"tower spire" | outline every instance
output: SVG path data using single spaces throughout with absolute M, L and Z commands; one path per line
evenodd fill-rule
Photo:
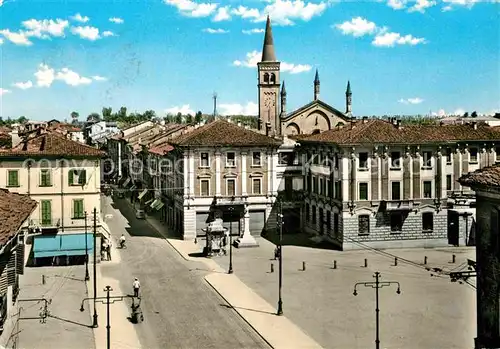
M 348 81 L 346 91 L 346 115 L 350 117 L 352 114 L 352 93 L 349 79 Z
M 314 100 L 318 100 L 319 99 L 320 91 L 320 83 L 318 69 L 316 69 L 316 72 L 314 82 Z
M 271 23 L 269 15 L 268 14 L 267 19 L 265 33 L 263 48 L 262 53 L 262 57 L 261 61 L 264 62 L 274 62 L 276 61 L 276 57 L 274 47 L 274 43 L 272 31 Z

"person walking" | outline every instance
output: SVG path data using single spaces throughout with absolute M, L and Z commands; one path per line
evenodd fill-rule
M 108 245 L 105 239 L 103 243 L 102 242 L 101 251 L 101 258 L 102 260 L 106 260 L 107 255 L 107 251 Z
M 133 283 L 134 297 L 139 297 L 139 291 L 141 286 L 139 281 L 136 277 Z
M 112 245 L 111 240 L 109 240 L 107 248 L 107 257 L 108 261 L 111 261 L 111 249 Z

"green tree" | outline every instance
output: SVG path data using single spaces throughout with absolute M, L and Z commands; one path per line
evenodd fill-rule
M 174 119 L 175 123 L 181 124 L 183 121 L 182 114 L 179 112 L 178 112 Z
M 16 122 L 22 124 L 26 123 L 29 120 L 24 116 L 20 116 L 17 120 Z
M 146 120 L 151 120 L 155 118 L 156 118 L 156 114 L 154 110 L 146 110 L 142 115 L 145 121 Z
M 203 120 L 203 116 L 201 111 L 198 111 L 195 115 L 194 122 L 198 124 L 199 123 Z
M 186 123 L 191 124 L 189 123 L 193 123 L 193 119 L 194 119 L 192 115 L 191 114 L 187 114 L 185 118 Z
M 100 121 L 100 115 L 98 113 L 94 112 L 90 114 L 89 115 L 87 118 L 87 122 L 96 122 Z
M 103 107 L 102 110 L 102 116 L 105 121 L 115 121 L 114 118 L 114 116 L 112 112 L 112 107 Z
M 471 117 L 473 118 L 476 118 L 478 115 L 476 111 L 474 111 L 471 113 Z

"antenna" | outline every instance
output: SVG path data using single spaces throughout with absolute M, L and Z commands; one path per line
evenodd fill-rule
M 217 98 L 218 96 L 216 92 L 214 92 L 212 97 L 214 102 L 213 117 L 213 119 L 215 119 L 217 115 Z

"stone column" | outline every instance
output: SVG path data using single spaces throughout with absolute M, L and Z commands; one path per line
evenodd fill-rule
M 195 179 L 196 173 L 195 169 L 194 154 L 192 151 L 189 151 L 189 194 L 192 198 L 195 194 L 194 187 L 195 189 Z
M 247 152 L 242 152 L 241 155 L 241 195 L 246 197 L 247 193 L 247 184 L 248 180 L 247 175 Z
M 122 150 L 121 143 L 122 142 L 118 141 L 118 156 L 117 160 L 118 164 L 117 163 L 118 169 L 118 177 L 121 177 L 122 175 Z M 115 165 L 117 164 L 112 164 Z
M 244 218 L 244 227 L 242 235 L 235 241 L 235 243 L 238 248 L 251 247 L 255 247 L 259 246 L 257 242 L 253 236 L 251 235 L 249 227 L 250 223 L 250 216 L 248 206 L 248 204 L 245 205 Z
M 350 188 L 349 183 L 349 176 L 350 178 L 349 168 L 350 164 L 349 153 L 345 152 L 343 154 L 342 152 L 341 164 L 340 168 L 342 176 L 341 181 L 342 179 L 342 189 L 341 187 L 343 201 L 346 201 L 351 200 L 349 193 Z
M 441 179 L 440 183 L 441 189 L 441 194 L 440 198 L 445 199 L 443 198 L 447 198 L 447 189 L 446 185 L 447 180 L 446 165 L 446 156 L 443 156 L 441 152 L 439 157 L 441 169 Z M 444 202 L 443 205 L 445 204 Z
M 273 169 L 272 152 L 271 154 L 268 150 L 266 153 L 266 159 L 267 179 L 267 193 L 270 197 L 271 196 L 273 191 L 273 180 L 272 182 L 273 177 L 272 173 Z
M 215 179 L 216 183 L 215 184 L 215 194 L 217 197 L 221 196 L 221 165 L 220 161 L 221 161 L 220 157 L 221 155 L 218 149 L 215 153 L 215 168 L 216 166 Z

